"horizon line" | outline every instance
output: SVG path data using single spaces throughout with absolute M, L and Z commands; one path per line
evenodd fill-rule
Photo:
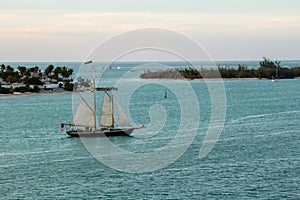
M 75 62 L 79 63 L 83 63 L 86 61 L 0 61 L 1 65 L 3 63 L 51 63 L 49 62 L 56 63 L 75 63 Z M 259 59 L 235 59 L 237 60 L 231 59 L 225 59 L 207 60 L 192 60 L 187 62 L 228 62 L 235 61 L 233 62 L 244 61 L 249 61 L 247 62 L 255 61 L 259 61 L 263 59 L 263 58 Z M 187 61 L 179 60 L 138 60 L 127 60 L 123 61 L 118 61 L 114 63 L 120 63 L 137 62 L 160 62 L 185 62 Z M 271 60 L 282 61 L 300 61 L 300 58 L 296 59 L 275 59 L 267 58 Z M 112 61 L 94 61 L 92 62 L 101 63 L 108 63 Z

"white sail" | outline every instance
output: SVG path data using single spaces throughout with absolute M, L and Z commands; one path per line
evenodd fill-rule
M 100 117 L 99 122 L 100 126 L 108 127 L 112 127 L 113 125 L 113 111 L 112 100 L 108 93 L 105 91 L 103 96 L 102 109 L 100 115 Z
M 79 104 L 75 113 L 72 120 L 71 124 L 73 125 L 80 126 L 93 127 L 94 125 L 93 121 L 94 113 L 90 107 L 87 103 L 82 97 L 80 103 L 81 104 Z
M 125 114 L 121 108 L 121 107 L 118 103 L 118 126 L 130 127 L 131 125 Z

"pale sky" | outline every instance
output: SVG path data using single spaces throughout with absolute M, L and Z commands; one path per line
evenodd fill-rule
M 255 60 L 260 59 L 264 56 L 274 59 L 300 59 L 300 0 L 294 0 L 170 0 L 77 0 L 0 0 L 0 62 L 19 61 L 82 61 L 90 52 L 96 46 L 114 35 L 140 28 L 165 28 L 182 33 L 192 38 L 204 46 L 212 58 L 216 60 Z

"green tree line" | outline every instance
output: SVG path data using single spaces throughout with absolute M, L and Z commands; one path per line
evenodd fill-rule
M 270 79 L 274 78 L 285 79 L 290 79 L 300 77 L 300 67 L 296 67 L 290 68 L 280 66 L 281 61 L 273 61 L 267 58 L 263 57 L 263 60 L 259 62 L 260 67 L 257 69 L 250 68 L 244 65 L 240 64 L 239 63 L 238 68 L 218 67 L 219 74 L 215 69 L 202 68 L 199 70 L 191 67 L 183 69 L 174 69 L 163 70 L 152 72 L 149 70 L 144 72 L 140 77 L 145 79 L 150 78 L 155 78 L 178 79 L 182 78 L 189 79 L 200 79 L 204 77 L 207 78 L 247 78 Z
M 39 86 L 43 86 L 45 82 L 63 82 L 64 87 L 63 88 L 70 91 L 73 90 L 73 86 L 72 79 L 70 78 L 73 73 L 73 69 L 70 69 L 66 67 L 59 67 L 61 66 L 54 67 L 51 63 L 44 71 L 40 70 L 38 66 L 27 68 L 24 66 L 18 66 L 16 70 L 9 65 L 0 64 L 0 77 L 2 80 L 2 84 L 5 82 L 9 84 L 18 83 L 23 83 L 25 86 L 13 89 L 11 88 L 5 88 L 1 87 L 1 82 L 0 85 L 0 93 L 26 92 L 39 92 Z M 34 86 L 34 88 L 29 88 L 30 85 Z

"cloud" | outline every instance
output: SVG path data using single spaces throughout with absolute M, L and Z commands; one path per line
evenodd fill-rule
M 13 10 L 7 11 L 3 10 L 0 14 L 0 43 L 4 45 L 8 45 L 12 52 L 16 49 L 25 49 L 29 46 L 36 45 L 47 46 L 48 50 L 53 49 L 52 54 L 57 51 L 57 55 L 62 49 L 57 48 L 58 44 L 66 49 L 77 49 L 83 51 L 92 48 L 97 43 L 101 42 L 110 37 L 119 33 L 140 28 L 164 28 L 184 33 L 191 36 L 199 41 L 212 41 L 207 44 L 225 41 L 248 41 L 259 41 L 271 39 L 279 41 L 283 44 L 287 39 L 292 40 L 299 37 L 300 31 L 300 17 L 296 15 L 261 15 L 245 14 L 246 15 L 235 14 L 180 13 L 150 12 L 69 12 L 53 10 Z M 36 54 L 32 53 L 33 57 Z
M 112 12 L 110 13 L 91 13 L 69 14 L 65 15 L 65 24 L 73 24 L 87 28 L 96 28 L 101 27 L 102 31 L 115 32 L 119 32 L 128 31 L 133 29 L 149 27 L 163 28 L 167 28 L 176 30 L 180 31 L 193 29 L 192 22 L 195 21 L 194 15 L 179 14 L 167 13 L 169 14 L 164 13 L 148 12 L 144 13 L 140 12 L 135 12 L 131 13 L 129 12 Z
M 136 12 L 115 12 L 93 13 L 89 12 L 75 13 L 69 13 L 50 11 L 38 11 L 34 10 L 32 11 L 1 12 L 0 17 L 1 35 L 27 37 L 60 37 L 67 35 L 73 37 L 85 35 L 102 34 L 114 34 L 135 29 L 148 27 L 165 28 L 177 31 L 189 33 L 196 33 L 204 35 L 217 34 L 230 34 L 242 31 L 266 31 L 272 29 L 291 29 L 295 30 L 299 29 L 300 17 L 279 17 L 239 15 L 230 14 L 226 15 L 217 14 L 213 15 L 189 13 L 184 13 Z
M 0 16 L 1 34 L 25 35 L 29 36 L 31 33 L 35 38 L 38 34 L 45 35 L 57 34 L 59 35 L 68 33 L 74 35 L 83 33 L 87 34 L 96 32 L 113 33 L 121 32 L 139 28 L 150 27 L 174 29 L 180 31 L 193 29 L 192 22 L 195 20 L 193 15 L 170 14 L 156 13 L 128 13 L 124 12 L 118 13 L 84 13 L 76 14 L 70 13 L 68 14 L 52 12 L 30 11 L 24 12 L 15 12 L 2 13 Z

